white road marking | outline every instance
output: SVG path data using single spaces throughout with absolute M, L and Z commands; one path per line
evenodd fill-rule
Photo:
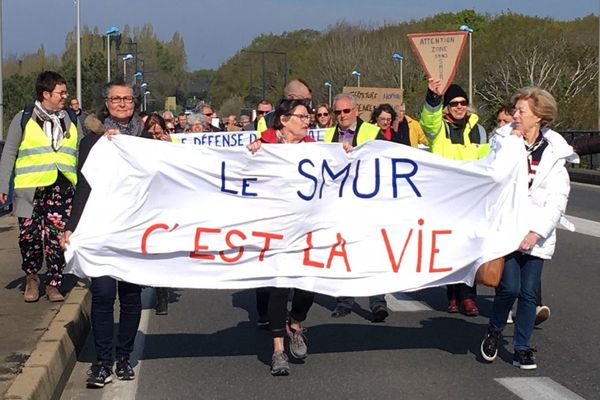
M 585 219 L 573 216 L 565 215 L 565 216 L 570 222 L 574 224 L 576 229 L 575 232 L 576 233 L 597 237 L 600 237 L 600 222 Z M 560 225 L 559 228 L 564 229 Z
M 510 391 L 524 400 L 585 400 L 585 399 L 549 378 L 545 377 L 519 378 L 498 378 L 494 380 L 499 383 Z
M 148 329 L 150 314 L 154 312 L 153 303 L 154 305 L 154 289 L 147 287 L 142 290 L 142 313 L 133 351 L 130 356 L 133 361 L 138 361 L 134 368 L 135 379 L 131 381 L 120 381 L 113 374 L 113 383 L 106 385 L 103 389 L 102 400 L 127 400 L 136 398 L 139 376 L 142 362 L 141 358 L 143 354 L 144 344 Z
M 432 311 L 432 308 L 427 305 L 423 302 L 412 299 L 409 294 L 398 292 L 397 293 L 387 294 L 385 296 L 388 308 L 392 311 L 397 312 L 407 312 L 428 311 Z

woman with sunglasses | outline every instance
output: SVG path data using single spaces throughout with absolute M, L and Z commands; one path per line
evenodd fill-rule
M 316 118 L 316 128 L 322 129 L 325 128 L 329 128 L 334 125 L 334 121 L 332 116 L 332 112 L 329 108 L 327 104 L 321 102 L 316 108 L 315 116 Z
M 157 140 L 168 141 L 168 142 L 172 141 L 170 134 L 172 131 L 167 126 L 166 120 L 157 113 L 152 113 L 147 118 L 144 125 L 144 129 L 151 134 L 153 138 Z M 156 302 L 155 315 L 168 315 L 168 299 L 169 297 L 168 288 L 160 287 L 155 288 Z
M 285 376 L 290 374 L 290 368 L 284 346 L 284 337 L 289 337 L 289 352 L 296 359 L 306 359 L 307 351 L 302 323 L 306 318 L 314 300 L 314 293 L 300 289 L 294 288 L 291 311 L 288 313 L 287 305 L 290 288 L 269 287 L 265 288 L 268 293 L 268 304 L 267 311 L 270 329 L 273 341 L 273 351 L 271 367 L 271 374 L 275 376 Z M 262 132 L 261 138 L 248 145 L 248 149 L 253 153 L 259 150 L 263 144 L 295 144 L 307 142 L 314 142 L 313 138 L 307 135 L 310 117 L 307 101 L 300 99 L 285 99 L 280 102 L 274 111 L 273 126 Z
M 421 115 L 420 123 L 428 138 L 430 143 L 431 152 L 447 158 L 458 160 L 475 160 L 485 157 L 489 152 L 486 130 L 478 123 L 479 117 L 469 109 L 469 103 L 468 94 L 458 85 L 452 83 L 444 93 L 439 79 L 429 78 L 428 89 Z M 477 316 L 480 312 L 475 302 L 476 288 L 461 283 L 447 286 L 448 308 L 448 313 L 456 313 L 460 311 L 467 316 Z

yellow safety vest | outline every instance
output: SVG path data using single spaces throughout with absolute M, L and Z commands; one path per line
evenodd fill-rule
M 358 132 L 356 132 L 356 142 L 358 146 L 370 140 L 375 140 L 380 130 L 379 126 L 363 121 L 358 128 Z M 324 142 L 328 143 L 332 142 L 337 126 L 334 125 L 326 130 L 324 136 Z
M 54 150 L 49 139 L 34 118 L 30 118 L 26 123 L 25 128 L 15 164 L 15 175 L 14 184 L 15 188 L 31 188 L 48 186 L 56 182 L 59 170 L 74 186 L 77 182 L 77 156 L 78 134 L 76 124 L 71 122 L 68 133 L 64 137 L 58 150 Z

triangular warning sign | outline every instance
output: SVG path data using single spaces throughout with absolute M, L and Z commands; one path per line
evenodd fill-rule
M 458 66 L 468 32 L 464 31 L 458 31 L 454 32 L 444 32 L 426 33 L 408 34 L 407 37 L 421 64 L 429 77 L 440 79 L 441 83 L 442 92 L 445 92 L 448 87 L 452 82 Z

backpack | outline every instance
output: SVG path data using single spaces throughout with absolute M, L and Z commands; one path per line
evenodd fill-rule
M 34 106 L 27 106 L 23 111 L 22 117 L 20 123 L 22 131 L 24 132 L 26 124 L 31 117 L 33 112 Z M 75 113 L 72 109 L 68 108 L 65 109 L 72 123 L 77 127 L 78 121 L 77 115 Z

